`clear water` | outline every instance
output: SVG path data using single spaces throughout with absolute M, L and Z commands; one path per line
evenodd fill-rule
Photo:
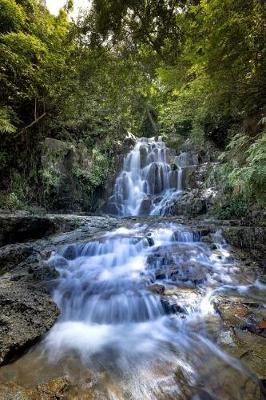
M 97 240 L 64 248 L 52 256 L 50 262 L 56 265 L 60 275 L 54 297 L 62 312 L 59 320 L 40 344 L 16 363 L 2 369 L 0 377 L 6 379 L 11 376 L 19 382 L 30 385 L 58 374 L 68 374 L 80 387 L 80 398 L 91 390 L 83 383 L 87 372 L 96 381 L 97 399 L 125 400 L 192 399 L 242 399 L 248 384 L 250 396 L 254 396 L 258 388 L 256 378 L 240 362 L 221 351 L 215 343 L 220 327 L 211 302 L 217 291 L 239 290 L 238 277 L 238 268 L 219 232 L 213 238 L 217 249 L 211 250 L 210 246 L 202 242 L 199 234 L 184 226 L 164 222 L 147 224 L 137 224 L 108 233 Z M 150 287 L 155 282 L 166 286 L 166 296 L 151 292 Z

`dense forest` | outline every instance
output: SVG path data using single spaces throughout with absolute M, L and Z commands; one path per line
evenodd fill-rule
M 118 146 L 129 131 L 137 136 L 161 136 L 174 147 L 188 138 L 199 151 L 210 145 L 219 151 L 219 162 L 208 178 L 218 182 L 220 194 L 214 211 L 221 217 L 241 217 L 251 209 L 260 209 L 265 203 L 266 159 L 266 116 L 265 111 L 266 71 L 265 24 L 265 4 L 263 0 L 123 0 L 96 0 L 74 20 L 70 17 L 74 4 L 69 0 L 56 17 L 52 15 L 41 0 L 0 0 L 0 176 L 1 182 L 0 209 L 29 209 L 39 206 L 49 209 L 58 208 L 54 200 L 59 172 L 42 166 L 42 150 L 46 137 L 62 140 L 82 147 L 90 159 L 89 168 L 76 166 L 74 172 L 88 199 L 85 210 L 92 209 L 93 196 L 104 184 L 108 171 L 112 171 Z

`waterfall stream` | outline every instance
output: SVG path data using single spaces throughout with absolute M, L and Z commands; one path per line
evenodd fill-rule
M 46 376 L 50 374 L 68 374 L 80 386 L 78 399 L 87 399 L 86 395 L 91 389 L 83 383 L 88 379 L 95 381 L 95 399 L 118 400 L 205 400 L 210 399 L 227 400 L 254 399 L 258 389 L 257 380 L 240 362 L 222 351 L 216 344 L 220 329 L 213 303 L 216 294 L 225 294 L 231 290 L 239 290 L 238 275 L 238 265 L 232 258 L 228 247 L 219 232 L 213 235 L 213 246 L 203 243 L 200 232 L 176 223 L 154 221 L 147 223 L 135 223 L 108 233 L 92 241 L 64 247 L 52 256 L 49 262 L 57 267 L 60 277 L 53 296 L 61 311 L 61 317 L 40 345 L 24 357 L 22 367 L 18 367 L 17 378 L 32 381 L 32 376 Z M 243 397 L 248 383 L 248 397 Z
M 183 168 L 193 164 L 196 160 L 188 157 L 188 153 L 184 152 L 177 156 L 173 157 L 166 145 L 160 138 L 157 140 L 153 139 L 141 138 L 136 143 L 134 147 L 124 159 L 123 168 L 116 180 L 113 194 L 109 200 L 109 207 L 116 214 L 120 216 L 155 215 L 163 215 L 167 209 L 178 197 L 182 193 L 183 187 L 182 175 Z
M 123 227 L 104 234 L 90 241 L 85 241 L 60 248 L 51 256 L 49 263 L 55 266 L 60 275 L 54 291 L 54 299 L 61 311 L 60 318 L 41 343 L 13 366 L 12 372 L 18 381 L 22 378 L 28 383 L 43 377 L 67 374 L 79 385 L 78 397 L 66 397 L 70 399 L 127 400 L 246 400 L 258 399 L 258 379 L 238 360 L 221 350 L 217 343 L 223 339 L 222 335 L 230 335 L 230 330 L 221 333 L 221 324 L 214 306 L 214 299 L 233 291 L 240 294 L 244 291 L 252 293 L 258 289 L 265 291 L 265 286 L 254 279 L 252 283 L 239 278 L 239 265 L 233 258 L 219 230 L 206 243 L 200 230 L 163 219 L 150 217 L 136 222 L 128 220 Z M 174 166 L 169 161 L 168 149 L 161 140 L 141 139 L 125 159 L 123 170 L 116 180 L 113 197 L 109 201 L 116 205 L 119 215 L 160 214 L 172 196 L 178 196 L 182 189 L 182 168 L 197 161 L 189 160 L 186 152 L 176 156 Z

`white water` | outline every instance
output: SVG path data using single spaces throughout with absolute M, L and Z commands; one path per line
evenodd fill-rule
M 240 399 L 246 379 L 254 379 L 239 362 L 221 351 L 212 341 L 205 322 L 215 314 L 211 303 L 212 295 L 217 289 L 236 285 L 237 267 L 231 258 L 227 247 L 218 232 L 214 237 L 218 250 L 212 251 L 209 246 L 201 242 L 199 234 L 186 227 L 170 223 L 155 223 L 151 226 L 138 224 L 109 233 L 97 240 L 63 249 L 52 257 L 51 262 L 56 265 L 61 276 L 54 297 L 61 310 L 61 318 L 45 339 L 45 352 L 51 363 L 58 363 L 68 355 L 75 355 L 84 366 L 94 371 L 96 375 L 104 372 L 115 385 L 116 389 L 106 385 L 104 398 L 113 400 L 124 399 L 136 400 L 183 399 L 184 393 L 191 386 L 196 393 L 194 399 Z M 162 298 L 148 289 L 153 282 L 162 283 L 175 295 Z M 230 390 L 230 397 L 226 397 L 223 388 L 216 384 L 216 380 L 230 379 L 238 381 Z M 180 382 L 180 373 L 185 382 Z M 197 388 L 203 386 L 204 390 Z
M 121 216 L 152 215 L 157 215 L 164 214 L 167 209 L 180 195 L 183 189 L 182 174 L 183 168 L 198 162 L 187 153 L 182 153 L 178 156 L 174 157 L 171 164 L 170 151 L 161 139 L 157 140 L 153 139 L 142 138 L 137 141 L 135 146 L 124 159 L 123 168 L 116 180 L 113 194 L 109 200 L 109 207 L 116 214 Z

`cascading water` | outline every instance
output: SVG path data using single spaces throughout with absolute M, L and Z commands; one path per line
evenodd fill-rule
M 55 266 L 60 275 L 54 292 L 54 298 L 61 311 L 59 320 L 40 344 L 31 352 L 15 363 L 2 369 L 0 375 L 12 376 L 17 382 L 39 383 L 41 378 L 68 374 L 78 387 L 78 392 L 72 393 L 66 399 L 129 400 L 257 400 L 259 388 L 257 379 L 241 362 L 225 353 L 216 345 L 221 333 L 219 318 L 213 306 L 215 297 L 232 292 L 241 293 L 255 293 L 257 288 L 265 299 L 266 286 L 260 282 L 250 283 L 250 275 L 247 281 L 242 277 L 239 286 L 239 269 L 219 231 L 212 235 L 212 240 L 203 241 L 200 232 L 196 229 L 150 217 L 148 223 L 143 222 L 135 224 L 127 221 L 127 226 L 88 242 L 74 244 L 61 248 L 51 256 L 49 263 Z M 178 195 L 182 189 L 182 168 L 198 163 L 189 153 L 182 153 L 176 157 L 174 165 L 169 162 L 168 150 L 162 140 L 140 139 L 124 161 L 124 167 L 116 182 L 113 196 L 110 200 L 117 208 L 119 215 L 160 214 L 166 209 L 172 196 Z
M 95 381 L 93 399 L 106 400 L 241 400 L 246 392 L 247 382 L 250 396 L 256 395 L 258 388 L 256 378 L 238 361 L 220 350 L 214 343 L 217 333 L 212 298 L 216 292 L 236 288 L 238 269 L 219 233 L 214 236 L 215 250 L 201 240 L 200 233 L 187 227 L 170 223 L 154 221 L 148 225 L 138 224 L 118 229 L 90 242 L 64 247 L 51 257 L 49 262 L 57 267 L 60 277 L 53 297 L 62 311 L 60 319 L 37 349 L 23 358 L 23 366 L 18 371 L 23 370 L 23 380 L 32 378 L 33 374 L 47 376 L 47 371 L 57 371 L 53 374 L 67 374 L 80 384 L 79 396 L 72 399 L 87 399 L 91 390 L 83 381 L 89 370 L 89 379 Z M 257 397 L 243 397 L 247 399 L 254 399 Z M 16 380 L 21 379 L 17 372 Z
M 121 216 L 152 215 L 157 215 L 164 214 L 165 209 L 181 194 L 183 188 L 182 177 L 182 169 L 194 161 L 188 159 L 187 153 L 182 153 L 170 162 L 170 152 L 163 141 L 159 138 L 157 142 L 154 138 L 141 138 L 136 143 L 133 150 L 125 157 L 122 171 L 117 178 L 115 183 L 114 192 L 109 201 L 109 208 L 115 211 L 115 213 Z

